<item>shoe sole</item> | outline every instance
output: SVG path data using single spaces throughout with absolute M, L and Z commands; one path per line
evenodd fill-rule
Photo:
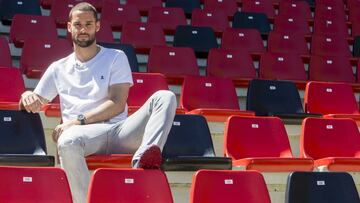
M 142 155 L 139 161 L 139 168 L 148 169 L 160 169 L 161 161 L 162 163 L 162 158 L 161 151 L 159 147 L 155 145 L 153 145 L 147 149 Z

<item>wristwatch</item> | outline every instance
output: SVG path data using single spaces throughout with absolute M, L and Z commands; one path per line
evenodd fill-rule
M 81 125 L 85 125 L 86 123 L 86 117 L 82 114 L 81 114 L 77 116 L 77 120 L 81 122 L 80 123 Z

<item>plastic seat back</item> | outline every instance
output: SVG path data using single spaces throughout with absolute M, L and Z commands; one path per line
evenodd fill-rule
M 135 5 L 139 10 L 142 16 L 143 15 L 147 15 L 149 11 L 152 7 L 161 7 L 162 5 L 162 0 L 150 0 L 152 1 L 146 0 L 128 0 L 126 3 L 126 4 L 131 5 Z
M 175 78 L 182 78 L 187 75 L 199 75 L 199 69 L 197 64 L 196 57 L 194 52 L 191 48 L 185 47 L 177 47 L 157 46 L 153 46 L 150 51 L 147 68 L 148 72 L 159 73 L 163 73 L 166 77 Z
M 161 74 L 157 73 L 133 73 L 132 75 L 134 84 L 130 89 L 128 98 L 127 102 L 128 106 L 142 106 L 152 94 L 159 90 L 168 90 L 168 85 L 167 85 L 165 77 Z
M 46 155 L 47 150 L 46 149 L 45 137 L 40 116 L 37 114 L 33 114 L 23 111 L 1 110 L 0 113 L 1 120 L 0 127 L 1 135 L 0 150 L 0 154 L 31 154 Z
M 38 16 L 32 15 L 16 14 L 13 19 L 13 21 L 10 30 L 10 40 L 14 43 L 15 47 L 19 48 L 23 46 L 24 41 L 30 38 L 43 39 L 57 39 L 57 31 L 55 22 L 53 18 L 49 16 Z
M 207 9 L 211 8 L 212 9 L 218 9 L 223 11 L 228 17 L 232 17 L 235 13 L 238 10 L 237 5 L 235 0 L 225 0 L 221 1 L 215 0 L 204 0 L 204 8 Z
M 190 16 L 194 9 L 199 8 L 199 9 L 201 8 L 201 4 L 200 0 L 185 1 L 181 0 L 166 0 L 165 2 L 165 6 L 168 7 L 178 7 L 183 9 L 186 15 Z
M 282 14 L 277 16 L 274 21 L 274 31 L 286 33 L 293 33 L 305 35 L 306 34 L 307 35 L 311 34 L 307 19 L 308 18 L 302 17 L 295 17 L 290 13 L 288 14 Z
M 294 34 L 290 33 L 290 34 L 281 33 L 276 31 L 273 31 L 269 33 L 268 40 L 268 51 L 274 53 L 282 53 L 286 54 L 287 53 L 302 54 L 306 55 L 310 53 L 309 52 L 305 38 L 303 34 Z
M 312 81 L 307 84 L 305 91 L 304 99 L 305 111 L 309 113 L 334 114 L 359 114 L 358 108 L 355 96 L 351 85 L 344 83 L 320 82 L 316 82 Z
M 300 156 L 308 158 L 319 159 L 329 157 L 359 157 L 360 147 L 360 137 L 358 129 L 356 123 L 353 119 L 345 118 L 330 119 L 328 118 L 307 118 L 303 121 L 302 128 L 302 132 L 300 140 Z
M 272 80 L 291 80 L 295 81 L 298 80 L 303 81 L 307 80 L 307 76 L 304 67 L 304 65 L 299 55 L 292 53 L 285 53 L 281 54 L 271 53 L 266 53 L 261 56 L 261 59 L 259 65 L 259 78 L 262 78 Z
M 108 3 L 104 4 L 101 15 L 101 19 L 106 20 L 110 25 L 113 30 L 120 31 L 125 23 L 131 21 L 136 22 L 140 22 L 140 13 L 138 9 L 135 5 L 127 4 L 123 5 L 118 2 L 112 4 Z
M 251 117 L 231 116 L 226 123 L 224 137 L 224 155 L 230 157 L 235 160 L 246 158 L 261 157 L 285 157 L 289 158 L 293 157 L 288 138 L 284 125 L 280 119 L 276 117 Z
M 304 113 L 299 93 L 294 83 L 289 81 L 278 81 L 264 80 L 260 80 L 254 79 L 249 84 L 247 95 L 247 110 L 254 111 L 258 115 L 267 115 L 290 114 L 300 114 Z
M 214 31 L 209 27 L 205 27 L 183 26 L 178 26 L 176 29 L 174 37 L 174 44 L 173 42 L 174 47 L 189 47 L 193 48 L 196 53 L 199 54 L 203 54 L 207 55 L 208 51 L 213 48 L 217 48 L 218 46 Z
M 247 51 L 251 53 L 255 53 L 257 54 L 265 52 L 265 50 L 261 36 L 260 32 L 258 30 L 254 29 L 229 28 L 227 28 L 223 33 L 222 37 L 221 48 L 230 49 L 234 49 L 238 50 Z
M 123 26 L 121 38 L 121 43 L 129 44 L 133 45 L 137 53 L 149 53 L 150 50 L 152 46 L 159 45 L 166 45 L 164 32 L 163 31 L 161 25 L 154 23 L 129 22 L 128 22 L 123 25 Z
M 316 55 L 329 56 L 335 56 L 342 55 L 348 57 L 352 57 L 351 53 L 348 42 L 347 42 L 346 38 L 340 36 L 326 35 L 315 35 L 315 33 L 312 37 L 311 46 L 311 53 Z
M 22 0 L 18 1 L 10 0 L 1 0 L 0 5 L 0 19 L 4 25 L 10 25 L 13 19 L 16 14 L 39 15 L 40 17 L 41 13 L 40 4 L 38 0 Z
M 275 10 L 271 1 L 267 0 L 261 0 L 257 1 L 249 0 L 242 0 L 242 12 L 247 12 L 262 13 L 266 14 L 266 16 L 270 18 L 274 17 L 275 13 Z
M 341 172 L 293 172 L 288 177 L 286 190 L 285 197 L 285 203 L 336 203 L 340 202 L 345 203 L 359 203 L 360 201 L 356 186 L 352 177 L 349 173 Z
M 161 24 L 166 34 L 173 34 L 175 31 L 177 26 L 180 25 L 186 25 L 186 17 L 184 12 L 183 9 L 175 7 L 171 8 L 158 7 L 154 7 L 150 10 L 148 18 L 148 22 Z
M 199 115 L 183 115 L 180 114 L 176 115 L 166 143 L 163 149 L 162 153 L 164 159 L 170 158 L 191 156 L 210 157 L 214 157 L 215 153 L 212 140 L 210 131 L 206 120 L 203 116 Z
M 195 109 L 201 108 L 222 109 L 239 109 L 239 106 L 235 88 L 231 80 L 222 78 L 214 77 L 206 76 L 208 77 L 198 76 L 187 76 L 184 80 L 180 97 L 180 106 L 184 108 L 186 112 Z
M 239 11 L 235 13 L 233 22 L 232 27 L 235 28 L 248 28 L 257 29 L 261 34 L 266 35 L 270 32 L 271 28 L 270 29 L 270 24 L 267 17 L 264 13 L 246 12 L 239 12 Z
M 312 55 L 310 60 L 309 69 L 309 80 L 321 81 L 332 82 L 343 82 L 354 83 L 355 79 L 352 68 L 351 64 L 348 57 L 340 55 L 334 56 L 322 56 Z
M 2 181 L 2 184 L 0 184 L 0 197 L 1 201 L 5 202 L 20 203 L 26 202 L 31 203 L 46 203 L 50 202 L 57 203 L 72 203 L 72 199 L 70 190 L 66 175 L 62 169 L 54 167 L 0 167 L 0 177 Z
M 207 66 L 206 70 L 208 76 L 213 76 L 224 77 L 233 79 L 237 79 L 242 78 L 251 79 L 256 78 L 256 70 L 253 64 L 253 62 L 250 54 L 247 52 L 237 50 L 223 49 L 211 49 L 208 56 Z
M 224 30 L 229 27 L 229 24 L 227 16 L 224 11 L 217 9 L 213 9 L 209 8 L 211 9 L 194 9 L 192 13 L 191 24 L 193 26 L 199 26 L 197 27 L 203 26 L 210 27 L 219 35 L 221 35 Z
M 239 202 L 239 197 L 243 202 L 252 203 L 256 203 L 260 202 L 265 203 L 269 203 L 271 202 L 264 178 L 259 172 L 253 171 L 241 171 L 219 170 L 200 170 L 193 175 L 193 179 L 191 188 L 190 199 L 190 203 L 204 203 L 202 202 L 211 203 L 234 202 Z
M 169 185 L 165 174 L 160 170 L 125 169 L 97 169 L 92 176 L 90 183 L 88 198 L 88 203 L 118 202 L 127 203 L 139 202 L 146 203 L 152 203 L 156 202 L 163 203 L 173 203 L 173 201 Z

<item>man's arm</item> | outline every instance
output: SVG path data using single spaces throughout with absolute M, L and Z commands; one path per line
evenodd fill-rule
M 117 115 L 125 110 L 126 103 L 128 95 L 129 90 L 131 85 L 128 82 L 123 84 L 117 84 L 110 86 L 109 91 L 108 99 L 103 103 L 94 109 L 89 111 L 84 114 L 86 118 L 86 123 L 84 124 L 89 124 L 108 120 Z M 61 124 L 56 127 L 53 132 L 52 136 L 55 143 L 61 135 L 63 131 L 74 125 L 80 125 L 80 121 L 76 120 L 71 120 Z
M 131 84 L 127 83 L 122 83 L 124 84 L 115 84 L 111 86 L 110 85 L 108 99 L 103 103 L 97 107 L 84 114 L 86 118 L 86 124 L 89 124 L 108 120 L 119 114 L 125 110 L 126 103 L 128 96 L 129 91 Z

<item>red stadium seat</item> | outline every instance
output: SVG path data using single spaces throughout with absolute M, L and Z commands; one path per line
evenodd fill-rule
M 152 94 L 159 90 L 167 90 L 169 89 L 164 75 L 157 73 L 133 73 L 132 75 L 134 84 L 131 88 L 129 92 L 128 101 L 127 99 L 128 109 L 128 113 L 131 114 L 133 113 L 141 107 L 147 100 Z M 184 113 L 183 110 L 178 108 L 176 113 Z
M 42 75 L 42 74 L 46 69 L 52 62 L 60 59 L 68 55 L 72 52 L 72 48 L 69 42 L 65 39 L 29 39 L 25 41 L 23 48 L 22 53 L 20 60 L 20 67 L 24 74 L 25 73 L 28 78 L 35 78 L 39 79 Z
M 299 35 L 301 34 L 306 35 L 311 35 L 311 34 L 307 19 L 304 17 L 294 17 L 290 14 L 282 14 L 275 17 L 274 26 L 274 31 L 278 32 L 287 33 L 295 33 Z
M 307 83 L 304 98 L 304 104 L 306 113 L 319 113 L 324 115 L 324 117 L 347 118 L 352 118 L 360 122 L 360 115 L 357 104 L 355 96 L 351 85 L 344 83 L 320 82 L 313 82 L 315 81 Z
M 231 202 L 235 202 L 258 203 L 258 202 L 265 203 L 269 203 L 271 202 L 269 194 L 266 185 L 265 181 L 261 173 L 254 171 L 242 171 L 220 170 L 198 170 L 193 176 L 193 178 L 190 195 L 190 203 L 208 203 Z
M 303 121 L 302 128 L 302 132 L 300 140 L 300 157 L 313 158 L 315 167 L 325 167 L 331 171 L 360 171 L 360 160 L 359 156 L 360 148 L 360 136 L 358 128 L 355 121 L 353 119 L 345 118 L 336 118 L 332 119 L 326 118 L 307 118 Z
M 349 35 L 348 29 L 346 24 L 345 20 L 335 19 L 337 20 L 326 18 L 322 18 L 318 17 L 320 18 L 315 18 L 314 23 L 314 29 L 313 33 L 317 35 L 320 34 L 320 35 L 323 34 L 335 35 L 340 37 L 347 38 Z
M 207 65 L 206 71 L 208 76 L 212 76 L 223 77 L 227 78 L 232 79 L 235 85 L 243 86 L 247 86 L 248 82 L 252 79 L 256 78 L 256 70 L 253 63 L 250 53 L 242 51 L 237 50 L 221 49 L 211 49 L 208 56 Z
M 305 38 L 303 34 L 294 34 L 290 33 L 290 34 L 279 33 L 279 32 L 272 31 L 269 35 L 268 40 L 268 51 L 274 53 L 290 53 L 302 55 L 307 55 L 310 53 L 309 52 Z
M 230 18 L 232 18 L 234 15 L 237 10 L 238 12 L 238 8 L 235 0 L 204 0 L 204 9 L 217 9 L 221 10 Z
M 57 38 L 57 31 L 55 22 L 53 18 L 49 16 L 37 16 L 20 14 L 16 14 L 13 19 L 12 24 L 10 30 L 10 42 L 14 43 L 15 47 L 20 48 L 22 47 L 25 40 L 30 38 L 45 39 L 53 39 Z
M 340 82 L 355 83 L 355 79 L 349 59 L 349 58 L 340 55 L 336 56 L 322 56 L 312 55 L 310 60 L 309 69 L 309 80 L 321 81 L 332 82 Z
M 187 114 L 199 114 L 203 115 L 210 121 L 225 121 L 229 115 L 243 115 L 252 116 L 255 114 L 253 112 L 245 111 L 241 111 L 239 107 L 238 100 L 236 93 L 235 88 L 231 80 L 229 79 L 214 77 L 206 76 L 208 77 L 200 76 L 187 76 L 184 80 L 182 87 L 180 98 L 180 107 L 184 109 Z
M 222 37 L 221 48 L 228 49 L 234 49 L 238 50 L 247 51 L 257 56 L 260 56 L 260 54 L 265 52 L 265 50 L 261 36 L 260 32 L 258 30 L 254 29 L 249 29 L 231 28 L 227 28 L 223 33 Z
M 118 2 L 113 4 L 110 3 L 104 4 L 101 15 L 101 19 L 107 21 L 110 25 L 112 29 L 117 31 L 121 31 L 123 24 L 130 21 L 136 22 L 140 22 L 140 15 L 139 11 L 135 5 L 131 5 L 127 4 L 123 5 Z
M 194 51 L 188 47 L 175 47 L 159 46 L 155 46 L 151 48 L 148 60 L 147 71 L 153 73 L 161 73 L 166 76 L 167 80 L 170 84 L 181 84 L 185 76 L 190 75 L 199 75 L 199 69 Z
M 313 160 L 308 158 L 295 158 L 292 153 L 287 134 L 282 120 L 276 117 L 249 117 L 233 116 L 228 119 L 226 124 L 224 136 L 224 155 L 233 159 L 233 166 L 241 166 L 246 168 L 246 170 L 256 170 L 266 172 L 302 171 L 312 171 L 313 167 Z
M 280 1 L 279 6 L 279 15 L 281 16 L 285 14 L 286 15 L 293 18 L 300 18 L 311 19 L 312 17 L 310 8 L 309 4 L 305 1 Z
M 346 15 L 344 7 L 344 4 L 340 2 L 341 3 L 333 3 L 337 1 L 330 2 L 329 0 L 329 3 L 317 5 L 314 13 L 314 19 L 319 19 L 338 20 L 342 20 L 342 21 L 346 20 Z M 339 4 L 341 6 L 339 6 L 335 4 Z
M 177 26 L 180 25 L 186 25 L 186 17 L 184 12 L 183 9 L 174 7 L 170 8 L 158 7 L 152 7 L 150 11 L 149 10 L 148 22 L 151 23 L 157 23 L 161 25 L 163 29 L 166 34 L 174 34 Z
M 121 37 L 121 43 L 129 44 L 133 45 L 137 53 L 148 54 L 152 46 L 159 45 L 166 45 L 164 33 L 162 29 L 161 25 L 154 23 L 129 22 L 128 22 L 123 25 L 123 27 Z
M 302 61 L 300 56 L 295 53 L 266 53 L 261 56 L 261 59 L 259 65 L 259 78 L 263 79 L 274 80 L 289 80 L 295 82 L 299 88 L 304 89 L 307 81 L 307 77 L 303 62 Z
M 125 4 L 131 5 L 135 5 L 140 11 L 142 16 L 143 15 L 147 15 L 149 11 L 152 7 L 162 7 L 162 0 L 150 0 L 152 1 L 146 0 L 127 0 L 127 3 Z
M 223 11 L 219 9 L 194 9 L 192 12 L 191 25 L 194 26 L 203 26 L 210 27 L 213 29 L 217 36 L 221 36 L 223 31 L 230 26 L 229 25 L 229 24 L 227 16 L 224 11 Z
M 349 45 L 346 39 L 340 36 L 326 35 L 318 35 L 314 34 L 312 37 L 311 46 L 311 53 L 313 54 L 327 56 L 335 56 L 342 55 L 348 57 L 352 57 L 352 54 L 350 50 Z
M 51 117 L 61 117 L 60 101 L 58 96 L 56 97 L 51 101 L 49 103 L 45 105 L 43 109 L 46 116 Z
M 69 185 L 67 179 L 65 172 L 62 169 L 53 167 L 12 167 L 2 166 L 0 169 L 0 175 L 2 182 L 0 186 L 0 199 L 5 202 L 9 202 L 18 203 L 22 202 L 35 203 L 46 203 L 50 202 L 55 203 L 72 203 L 72 198 Z
M 256 0 L 258 1 L 250 0 L 242 0 L 242 4 L 241 11 L 244 12 L 251 12 L 262 13 L 266 14 L 268 18 L 273 18 L 275 15 L 275 10 L 271 1 L 267 0 Z
M 126 203 L 142 202 L 143 203 L 173 203 L 170 187 L 165 174 L 160 170 L 125 169 L 98 169 L 93 173 L 90 183 L 87 203 L 119 202 Z
M 12 60 L 10 51 L 9 44 L 6 38 L 1 36 L 0 39 L 0 66 L 11 67 L 12 65 Z
M 4 67 L 0 67 L 0 82 L 1 80 L 0 87 L 0 109 L 18 110 L 19 108 L 19 103 L 21 96 L 21 95 L 25 90 L 25 86 L 20 70 L 16 68 Z

